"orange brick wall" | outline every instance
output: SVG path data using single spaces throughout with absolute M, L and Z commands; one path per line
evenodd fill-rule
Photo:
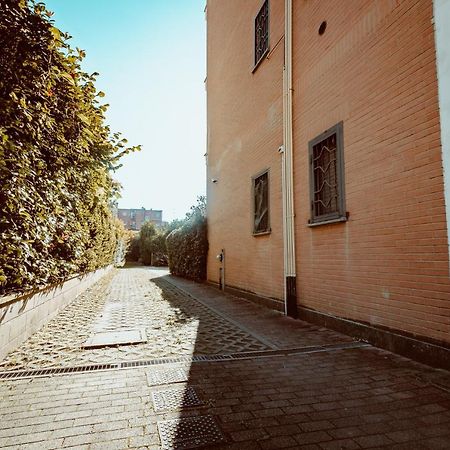
M 282 88 L 283 42 L 274 48 L 284 33 L 284 0 L 272 0 L 270 7 L 270 46 L 274 50 L 253 74 L 254 51 L 253 21 L 261 5 L 261 0 L 209 0 L 207 7 L 207 62 L 208 168 L 207 177 L 209 236 L 208 279 L 217 282 L 219 277 L 219 264 L 215 257 L 224 248 L 226 257 L 225 268 L 227 284 L 271 297 L 283 298 L 283 265 L 281 191 L 281 161 L 277 150 L 282 143 Z M 252 207 L 252 176 L 268 168 L 270 172 L 270 214 L 271 234 L 257 237 L 253 236 Z M 211 183 L 212 178 L 219 180 L 216 184 Z
M 299 304 L 327 313 L 450 342 L 450 282 L 443 186 L 435 55 L 431 0 L 345 0 L 293 0 L 293 60 L 294 172 L 297 258 L 297 287 Z M 283 40 L 273 49 L 284 33 L 284 1 L 270 1 L 270 55 L 253 74 L 253 20 L 263 1 L 258 0 L 208 0 L 208 210 L 210 251 L 208 263 L 208 278 L 217 282 L 219 265 L 215 257 L 223 247 L 226 252 L 226 283 L 281 300 L 283 296 L 283 259 L 282 246 L 280 161 L 277 150 L 282 141 L 282 90 Z M 342 120 L 344 124 L 344 143 L 346 208 L 350 215 L 348 223 L 309 228 L 309 189 L 308 142 L 323 131 Z M 251 175 L 270 167 L 270 200 L 272 233 L 264 237 L 252 237 Z M 325 35 L 319 37 L 318 28 L 323 19 L 328 23 Z M 210 183 L 211 178 L 219 179 L 217 184 Z
M 303 305 L 338 316 L 351 318 L 450 342 L 450 285 L 438 112 L 432 2 L 422 0 L 384 1 L 358 0 L 342 3 L 331 0 L 294 2 L 294 98 L 295 196 L 299 302 Z M 307 152 L 309 140 L 341 120 L 344 124 L 344 144 L 346 204 L 351 219 L 346 223 L 310 228 L 306 226 L 309 217 L 308 166 Z M 316 31 L 323 19 L 329 24 L 321 37 Z

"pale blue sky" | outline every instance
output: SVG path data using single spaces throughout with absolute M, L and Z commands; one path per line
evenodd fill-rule
M 106 118 L 113 132 L 120 130 L 132 145 L 143 144 L 143 150 L 122 159 L 123 167 L 113 176 L 124 185 L 118 207 L 131 208 L 163 209 L 163 220 L 183 217 L 198 196 L 205 193 L 206 114 L 205 75 L 205 29 L 204 8 L 206 0 L 45 0 L 47 7 L 55 13 L 53 18 L 57 27 L 73 36 L 72 45 L 82 48 L 87 54 L 84 64 L 85 71 L 101 73 L 96 86 L 106 93 L 105 102 L 111 104 Z

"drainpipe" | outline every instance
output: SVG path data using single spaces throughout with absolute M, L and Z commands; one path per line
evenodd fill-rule
M 285 0 L 285 52 L 283 72 L 283 145 L 280 149 L 282 160 L 282 183 L 283 205 L 283 236 L 284 258 L 284 279 L 285 314 L 292 317 L 297 318 L 296 273 L 295 252 L 294 211 L 293 174 L 293 148 L 292 125 L 292 15 L 292 0 Z
M 225 291 L 225 254 L 224 249 L 222 249 L 220 254 L 216 256 L 217 260 L 219 261 L 221 265 L 219 269 L 219 289 Z

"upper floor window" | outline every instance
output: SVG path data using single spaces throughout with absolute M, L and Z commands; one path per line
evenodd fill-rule
M 269 48 L 269 13 L 268 0 L 265 0 L 260 10 L 255 19 L 255 60 L 254 62 L 255 66 L 260 62 L 267 52 Z
M 253 185 L 253 198 L 254 208 L 253 233 L 257 234 L 270 232 L 269 213 L 269 174 L 267 170 L 265 172 L 257 176 L 252 179 Z
M 346 220 L 345 203 L 344 176 L 343 145 L 343 123 L 341 122 L 310 141 L 309 145 L 310 177 L 311 224 L 316 224 L 325 222 Z

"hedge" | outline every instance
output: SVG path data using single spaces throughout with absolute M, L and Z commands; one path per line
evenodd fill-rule
M 0 294 L 34 289 L 67 278 L 70 274 L 90 271 L 112 262 L 120 230 L 117 226 L 111 211 L 113 197 L 118 193 L 119 185 L 111 178 L 111 171 L 117 169 L 119 157 L 139 147 L 126 148 L 126 141 L 117 133 L 111 135 L 104 116 L 107 106 L 99 103 L 104 94 L 95 88 L 96 74 L 82 72 L 80 64 L 85 54 L 81 49 L 72 49 L 68 43 L 70 36 L 56 29 L 44 4 L 20 0 L 0 0 L 0 284 Z
M 167 237 L 166 242 L 169 260 L 169 269 L 172 274 L 197 281 L 206 280 L 206 268 L 208 247 L 207 232 L 207 221 L 205 215 L 205 197 L 199 197 L 197 205 L 192 208 L 182 226 L 172 231 Z

